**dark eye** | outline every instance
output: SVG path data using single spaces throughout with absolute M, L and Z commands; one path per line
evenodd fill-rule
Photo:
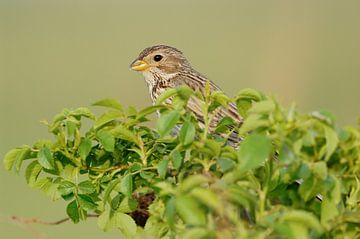
M 154 57 L 154 61 L 158 62 L 164 57 L 160 55 L 159 55 L 155 55 Z

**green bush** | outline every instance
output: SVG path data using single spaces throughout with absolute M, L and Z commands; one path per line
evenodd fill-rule
M 326 112 L 314 112 L 310 114 L 299 114 L 293 105 L 288 109 L 283 109 L 274 99 L 254 90 L 248 89 L 242 90 L 234 100 L 218 91 L 202 96 L 185 87 L 167 91 L 158 100 L 157 104 L 138 111 L 131 107 L 125 110 L 117 101 L 109 99 L 101 100 L 93 105 L 105 107 L 107 111 L 97 117 L 88 108 L 66 109 L 56 116 L 52 122 L 47 124 L 50 132 L 56 137 L 52 140 L 40 140 L 32 146 L 23 146 L 12 150 L 5 155 L 4 163 L 7 170 L 19 171 L 22 165 L 26 163 L 25 179 L 30 187 L 42 190 L 54 200 L 62 199 L 68 202 L 66 212 L 74 223 L 87 219 L 88 215 L 98 215 L 98 226 L 105 231 L 117 229 L 127 238 L 176 238 L 360 238 L 360 127 L 335 128 L 333 116 Z M 195 116 L 185 110 L 188 97 L 197 97 L 201 102 L 207 123 L 219 107 L 226 107 L 231 102 L 235 102 L 241 115 L 245 118 L 241 128 L 235 125 L 231 118 L 223 118 L 214 131 L 199 128 Z M 226 135 L 230 135 L 234 130 L 244 139 L 237 149 L 226 143 Z M 155 128 L 147 125 L 148 118 L 156 112 L 161 112 Z M 171 96 L 173 100 L 172 106 L 166 106 L 161 103 Z M 173 134 L 174 126 L 179 128 L 179 134 Z M 300 186 L 295 183 L 298 179 L 304 180 Z

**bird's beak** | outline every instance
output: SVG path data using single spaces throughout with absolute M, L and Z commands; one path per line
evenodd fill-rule
M 137 71 L 143 71 L 147 69 L 148 67 L 149 69 L 149 64 L 146 62 L 142 60 L 135 60 L 130 66 L 131 69 Z

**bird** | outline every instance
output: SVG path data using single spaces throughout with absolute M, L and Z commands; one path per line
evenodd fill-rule
M 222 91 L 213 81 L 209 81 L 207 77 L 192 68 L 189 62 L 181 51 L 174 47 L 163 45 L 156 45 L 144 49 L 134 61 L 130 65 L 131 69 L 142 73 L 148 86 L 151 99 L 155 103 L 158 96 L 169 89 L 185 85 L 189 87 L 193 90 L 205 94 L 205 88 L 208 81 L 210 82 L 210 91 Z M 213 120 L 209 125 L 210 130 L 214 131 L 215 128 L 222 118 L 229 117 L 240 127 L 243 122 L 243 118 L 239 113 L 235 104 L 230 102 L 227 109 L 221 108 L 217 111 Z M 187 109 L 194 113 L 201 127 L 204 127 L 204 118 L 199 102 L 191 98 L 190 98 L 187 105 Z M 227 139 L 231 146 L 238 148 L 242 139 L 234 130 L 228 137 Z M 301 185 L 303 181 L 301 178 L 295 181 L 299 185 Z M 319 194 L 315 197 L 320 201 L 322 201 L 322 195 Z M 166 102 L 171 105 L 171 100 Z
M 192 90 L 197 91 L 204 95 L 207 82 L 209 82 L 211 92 L 218 91 L 223 91 L 212 81 L 208 80 L 208 78 L 194 69 L 181 51 L 174 47 L 163 45 L 156 45 L 154 46 L 148 47 L 141 51 L 137 58 L 130 64 L 130 68 L 135 71 L 141 72 L 148 86 L 150 97 L 153 103 L 155 103 L 158 97 L 164 92 L 169 89 L 175 88 L 184 85 L 190 87 Z M 213 132 L 220 121 L 225 117 L 229 117 L 234 121 L 235 125 L 241 125 L 243 121 L 243 117 L 239 113 L 235 104 L 230 102 L 227 108 L 220 108 L 216 111 L 214 116 L 209 124 L 209 131 Z M 193 98 L 190 98 L 185 108 L 194 114 L 202 129 L 204 126 L 204 118 L 201 107 L 198 101 Z M 229 126 L 232 134 L 227 135 L 227 141 L 233 145 L 237 145 L 241 140 L 233 126 Z M 171 104 L 171 100 L 169 100 L 164 103 Z

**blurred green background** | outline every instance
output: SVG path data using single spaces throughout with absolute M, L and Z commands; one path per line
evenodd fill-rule
M 118 99 L 126 106 L 144 107 L 150 104 L 147 88 L 142 76 L 128 69 L 129 64 L 143 48 L 160 43 L 174 46 L 182 50 L 195 68 L 216 82 L 232 97 L 241 89 L 247 87 L 255 88 L 276 96 L 285 106 L 295 101 L 302 111 L 324 109 L 336 113 L 338 125 L 354 124 L 360 113 L 360 26 L 360 2 L 356 0 L 350 1 L 322 0 L 287 1 L 193 0 L 184 1 L 166 0 L 78 0 L 49 1 L 45 0 L 0 0 L 0 137 L 0 153 L 1 157 L 11 148 L 24 144 L 32 144 L 37 138 L 48 138 L 47 129 L 38 122 L 43 119 L 50 119 L 65 107 L 87 106 L 96 100 L 109 97 Z M 50 220 L 60 219 L 65 216 L 64 202 L 52 202 L 41 192 L 28 188 L 22 173 L 18 175 L 5 172 L 1 164 L 0 171 L 0 238 L 74 238 L 80 235 L 85 238 L 117 238 L 118 232 L 104 233 L 97 228 L 95 218 L 76 225 L 69 223 L 56 226 L 29 225 L 25 226 L 10 222 L 7 217 L 14 215 Z

